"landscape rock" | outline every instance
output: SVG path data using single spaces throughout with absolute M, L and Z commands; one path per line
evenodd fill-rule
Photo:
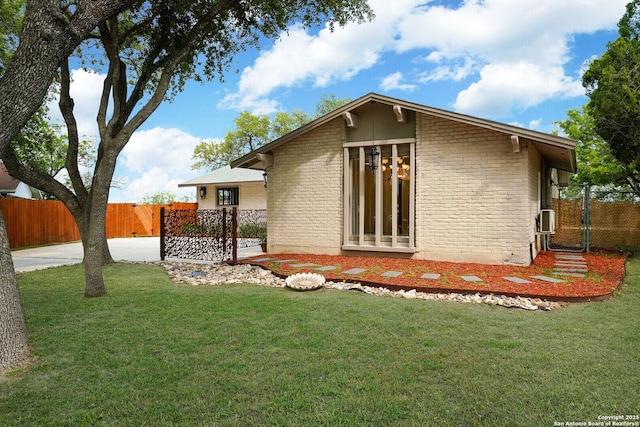
M 285 280 L 262 268 L 245 264 L 241 264 L 233 266 L 225 264 L 193 264 L 170 261 L 162 261 L 153 263 L 164 267 L 172 281 L 197 286 L 214 286 L 228 284 L 248 283 L 262 286 L 277 287 L 286 287 Z M 536 298 L 512 297 L 489 294 L 426 293 L 417 291 L 416 289 L 395 291 L 382 287 L 376 287 L 366 286 L 359 283 L 336 282 L 328 281 L 323 284 L 325 289 L 358 291 L 370 295 L 412 299 L 436 300 L 462 303 L 495 305 L 507 308 L 518 308 L 533 311 L 537 310 L 548 311 L 563 307 L 565 303 L 547 301 Z

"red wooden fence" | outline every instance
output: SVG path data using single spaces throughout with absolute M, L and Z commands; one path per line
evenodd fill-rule
M 8 198 L 1 198 L 0 202 L 9 238 L 11 248 L 17 248 L 75 241 L 79 241 L 81 237 L 73 218 L 62 202 L 47 200 L 32 200 Z M 174 202 L 170 205 L 139 205 L 128 203 L 109 204 L 107 210 L 107 219 L 106 230 L 108 238 L 146 236 L 159 236 L 160 228 L 160 207 L 165 206 L 171 209 L 197 209 L 197 203 Z

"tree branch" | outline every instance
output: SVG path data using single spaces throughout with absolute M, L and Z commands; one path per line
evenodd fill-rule
M 86 202 L 87 192 L 85 187 L 78 167 L 79 141 L 77 122 L 73 112 L 74 102 L 70 95 L 70 73 L 68 59 L 61 62 L 60 76 L 61 90 L 59 103 L 59 107 L 65 122 L 67 128 L 68 144 L 65 165 L 71 182 L 80 204 L 82 205 Z

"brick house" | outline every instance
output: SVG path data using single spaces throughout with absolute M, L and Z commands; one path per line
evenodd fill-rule
M 199 209 L 217 209 L 235 207 L 246 210 L 266 209 L 266 193 L 264 182 L 263 171 L 248 169 L 232 169 L 229 165 L 221 168 L 178 185 L 178 187 L 195 187 Z
M 542 210 L 551 206 L 552 187 L 567 182 L 569 173 L 576 173 L 575 142 L 569 139 L 374 94 L 368 94 L 234 161 L 231 167 L 264 170 L 268 173 L 267 197 L 268 217 L 268 251 L 272 253 L 310 253 L 323 254 L 397 256 L 435 260 L 528 265 L 543 247 L 545 234 L 553 224 L 552 213 Z

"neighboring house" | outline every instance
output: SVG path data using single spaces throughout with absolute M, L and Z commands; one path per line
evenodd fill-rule
M 0 197 L 9 197 L 29 199 L 42 199 L 42 196 L 39 190 L 35 189 L 13 177 L 8 172 L 4 164 L 0 163 Z
M 391 255 L 434 260 L 528 265 L 544 246 L 545 232 L 553 225 L 553 218 L 547 210 L 541 221 L 541 209 L 551 206 L 552 187 L 568 180 L 568 173 L 576 173 L 575 142 L 569 139 L 374 94 L 368 94 L 234 161 L 231 167 L 264 170 L 268 173 L 267 203 L 268 211 L 268 249 L 270 253 L 369 254 Z
M 232 169 L 228 165 L 212 172 L 178 185 L 180 187 L 195 187 L 199 209 L 217 209 L 235 207 L 242 209 L 266 209 L 266 192 L 264 182 L 263 172 L 250 169 Z

